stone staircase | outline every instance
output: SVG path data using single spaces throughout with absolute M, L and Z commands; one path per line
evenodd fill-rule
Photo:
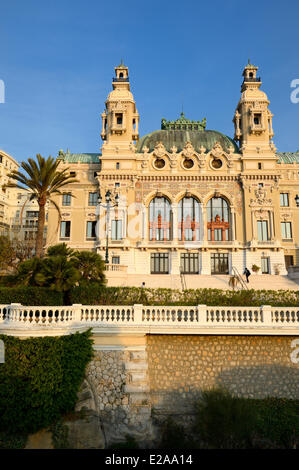
M 110 277 L 107 272 L 108 286 L 132 286 L 141 287 L 141 283 L 145 281 L 145 287 L 152 288 L 160 288 L 162 287 L 182 290 L 180 275 L 140 275 L 123 273 L 122 276 L 114 277 Z M 291 279 L 287 276 L 279 275 L 269 275 L 265 274 L 261 275 L 251 275 L 249 279 L 248 289 L 291 290 L 299 290 L 299 279 Z M 207 288 L 230 289 L 229 284 L 230 275 L 185 275 L 187 289 Z

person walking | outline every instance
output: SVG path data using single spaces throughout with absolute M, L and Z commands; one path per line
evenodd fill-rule
M 251 274 L 251 273 L 247 267 L 246 266 L 243 274 L 247 277 L 246 278 L 247 283 L 249 283 L 249 277 Z

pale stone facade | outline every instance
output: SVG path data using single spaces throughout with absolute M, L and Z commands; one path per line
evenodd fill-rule
M 24 240 L 33 241 L 35 238 L 37 227 L 38 214 L 39 210 L 37 200 L 29 201 L 28 192 L 24 189 L 4 187 L 8 182 L 12 182 L 8 176 L 13 170 L 18 171 L 20 165 L 14 158 L 2 150 L 0 150 L 0 234 L 8 236 L 13 240 Z M 47 219 L 46 222 L 44 235 L 46 240 L 47 224 Z M 47 218 L 47 209 L 46 211 L 46 220 Z
M 273 140 L 272 116 L 266 94 L 260 90 L 261 80 L 256 76 L 257 68 L 248 62 L 244 70 L 240 99 L 233 118 L 235 130 L 234 140 L 216 131 L 206 130 L 206 121 L 189 121 L 183 114 L 175 121 L 162 120 L 161 129 L 139 139 L 139 117 L 129 83 L 128 68 L 122 64 L 115 68 L 116 74 L 102 117 L 101 135 L 103 142 L 101 153 L 77 154 L 59 152 L 60 168 L 69 168 L 80 182 L 65 188 L 65 194 L 56 199 L 62 214 L 61 222 L 56 210 L 50 207 L 49 214 L 48 246 L 64 241 L 72 248 L 94 250 L 105 257 L 107 228 L 105 194 L 109 190 L 111 197 L 108 225 L 108 270 L 123 271 L 125 277 L 135 276 L 136 283 L 141 284 L 141 275 L 173 274 L 232 274 L 236 268 L 242 274 L 246 265 L 251 271 L 254 264 L 259 267 L 259 274 L 287 274 L 288 265 L 298 265 L 299 211 L 295 198 L 298 192 L 299 164 L 299 153 L 289 154 L 277 153 Z M 114 208 L 115 194 L 119 194 L 119 203 Z M 103 201 L 100 205 L 98 198 L 100 194 Z

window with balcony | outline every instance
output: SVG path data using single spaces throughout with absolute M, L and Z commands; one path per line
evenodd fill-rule
M 88 221 L 87 223 L 87 227 L 86 238 L 89 239 L 95 239 L 96 237 L 96 221 Z
M 181 199 L 178 205 L 178 235 L 180 241 L 198 241 L 200 238 L 200 208 L 198 200 L 192 197 L 185 197 Z
M 282 239 L 286 239 L 286 240 L 290 239 L 291 241 L 292 237 L 292 229 L 291 222 L 281 222 L 281 229 Z
M 289 207 L 289 194 L 287 193 L 280 193 L 280 206 L 283 207 Z
M 149 209 L 149 240 L 154 241 L 167 241 L 172 239 L 172 216 L 171 205 L 167 198 L 161 197 L 156 197 L 150 202 Z
M 62 221 L 60 225 L 60 238 L 65 238 L 69 239 L 70 238 L 71 222 L 72 221 Z
M 62 205 L 65 206 L 70 206 L 71 204 L 71 193 L 64 193 L 62 197 Z
M 95 206 L 97 205 L 98 197 L 99 197 L 98 192 L 90 192 L 89 195 L 88 205 L 91 206 Z
M 264 220 L 259 220 L 261 221 L 257 221 L 258 235 L 258 240 L 261 241 L 268 241 L 269 239 L 268 225 L 268 221 Z
M 39 212 L 40 211 L 26 211 L 26 218 L 38 218 Z
M 223 198 L 219 197 L 214 197 L 209 200 L 207 206 L 207 218 L 208 240 L 211 241 L 228 241 L 230 238 L 230 216 L 229 205 L 227 201 Z
M 112 220 L 111 223 L 111 239 L 114 240 L 122 240 L 123 236 L 122 235 L 122 220 Z
M 169 254 L 167 253 L 151 253 L 151 274 L 169 274 Z

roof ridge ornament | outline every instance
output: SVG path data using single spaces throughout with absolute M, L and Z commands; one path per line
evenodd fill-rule
M 181 111 L 180 116 L 180 118 L 179 118 L 174 121 L 169 120 L 168 122 L 165 118 L 162 118 L 161 123 L 161 129 L 164 130 L 196 130 L 201 131 L 205 130 L 206 126 L 206 118 L 203 118 L 202 121 L 192 121 L 189 119 L 185 117 L 185 113 Z

